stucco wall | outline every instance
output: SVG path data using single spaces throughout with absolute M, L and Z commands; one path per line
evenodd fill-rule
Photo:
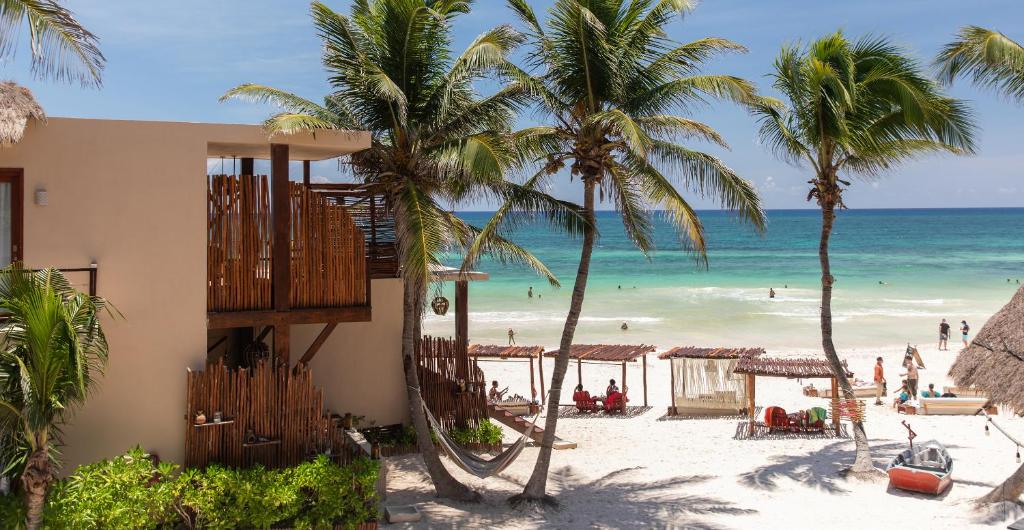
M 104 321 L 111 351 L 108 369 L 97 390 L 66 430 L 65 468 L 113 455 L 138 443 L 168 459 L 179 461 L 183 458 L 185 369 L 202 367 L 206 344 L 205 303 L 205 206 L 206 138 L 191 133 L 188 124 L 51 119 L 47 126 L 31 125 L 23 140 L 12 148 L 0 150 L 0 167 L 24 167 L 25 187 L 25 262 L 30 267 L 84 267 L 94 260 L 99 264 L 98 289 L 124 316 Z M 35 206 L 33 199 L 35 189 L 44 187 L 48 193 L 47 206 Z
M 261 136 L 258 127 L 226 125 L 65 119 L 57 117 L 44 126 L 32 124 L 19 144 L 0 151 L 0 167 L 24 168 L 25 216 L 24 256 L 28 267 L 85 267 L 95 260 L 99 267 L 98 292 L 118 308 L 123 317 L 104 320 L 111 351 L 109 366 L 96 391 L 65 430 L 64 473 L 76 465 L 115 455 L 137 444 L 175 463 L 184 460 L 185 368 L 202 369 L 206 355 L 206 163 L 209 142 Z M 361 413 L 382 423 L 398 423 L 406 417 L 400 357 L 401 289 L 399 280 L 373 281 L 374 322 L 340 325 L 313 363 L 317 383 L 325 388 L 328 404 L 333 411 Z M 293 327 L 293 359 L 303 353 L 321 326 Z M 32 198 L 39 187 L 48 190 L 48 206 L 36 206 Z
M 366 426 L 373 420 L 379 425 L 407 422 L 408 410 L 401 356 L 402 308 L 402 285 L 399 279 L 372 280 L 373 322 L 347 323 L 338 326 L 310 363 L 315 383 L 325 391 L 326 406 L 333 412 L 341 414 L 348 412 L 365 417 Z M 291 347 L 293 359 L 300 358 L 324 325 L 292 326 Z

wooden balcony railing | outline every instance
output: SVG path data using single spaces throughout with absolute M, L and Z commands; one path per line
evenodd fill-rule
M 395 226 L 392 211 L 385 195 L 371 191 L 365 185 L 338 183 L 312 184 L 309 188 L 325 197 L 333 203 L 344 206 L 352 217 L 356 225 L 365 234 L 366 254 L 371 278 L 394 278 L 399 276 L 400 272 L 396 243 Z
M 271 204 L 271 190 L 266 176 L 242 176 L 219 175 L 208 178 L 208 281 L 207 312 L 260 311 L 275 308 L 273 281 L 274 229 Z M 332 308 L 370 305 L 366 252 L 363 234 L 345 208 L 297 183 L 289 183 L 289 226 L 290 284 L 287 297 L 289 309 Z

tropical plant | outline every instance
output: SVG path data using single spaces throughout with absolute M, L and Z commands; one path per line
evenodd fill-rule
M 935 153 L 965 154 L 974 152 L 974 127 L 970 113 L 963 103 L 944 95 L 938 85 L 924 74 L 919 64 L 885 38 L 870 37 L 851 43 L 840 31 L 816 40 L 805 48 L 794 46 L 784 47 L 774 63 L 773 87 L 785 97 L 786 107 L 760 106 L 756 110 L 761 122 L 760 135 L 764 144 L 780 158 L 798 165 L 807 164 L 814 171 L 807 200 L 815 200 L 821 209 L 822 220 L 819 249 L 822 288 L 820 322 L 823 351 L 836 375 L 846 400 L 855 398 L 834 345 L 831 303 L 834 278 L 830 267 L 829 244 L 837 209 L 845 208 L 842 193 L 850 184 L 840 173 L 866 177 L 876 176 L 908 160 Z M 877 471 L 872 462 L 863 422 L 853 421 L 853 428 L 856 445 L 856 457 L 851 472 L 869 476 Z
M 96 36 L 81 26 L 72 13 L 55 0 L 0 0 L 0 59 L 9 60 L 15 55 L 18 45 L 19 29 L 23 22 L 28 28 L 33 73 L 39 78 L 71 82 L 75 81 L 87 86 L 100 86 L 105 59 L 98 47 L 98 40 Z
M 535 105 L 548 124 L 517 132 L 515 144 L 524 159 L 542 161 L 543 167 L 525 183 L 529 189 L 540 187 L 567 165 L 582 184 L 584 224 L 581 255 L 549 391 L 544 436 L 535 469 L 521 496 L 513 500 L 552 501 L 545 491 L 568 356 L 582 308 L 593 249 L 598 236 L 594 214 L 597 201 L 607 198 L 620 214 L 627 236 L 644 255 L 653 250 L 651 210 L 662 209 L 679 233 L 683 246 L 693 250 L 700 264 L 706 265 L 705 238 L 701 219 L 675 183 L 700 196 L 713 198 L 759 229 L 766 223 L 754 187 L 713 156 L 682 145 L 681 140 L 696 139 L 726 146 L 720 135 L 706 124 L 673 113 L 715 98 L 745 103 L 760 101 L 752 84 L 734 76 L 700 74 L 702 63 L 718 53 L 744 51 L 740 45 L 721 38 L 706 38 L 681 45 L 666 36 L 666 24 L 695 5 L 691 0 L 556 0 L 544 24 L 525 0 L 508 0 L 512 10 L 525 26 L 529 45 L 526 69 L 504 68 L 501 73 L 528 90 Z M 486 236 L 516 227 L 521 205 L 512 200 L 503 205 L 481 233 Z M 464 267 L 472 266 L 482 249 L 482 243 L 468 252 Z
M 320 104 L 280 90 L 253 84 L 240 85 L 223 96 L 277 104 L 285 110 L 270 117 L 264 124 L 270 133 L 331 129 L 357 129 L 371 132 L 372 147 L 352 156 L 350 168 L 371 192 L 383 194 L 395 218 L 397 246 L 404 283 L 402 352 L 410 410 L 420 449 L 438 496 L 473 500 L 479 496 L 452 477 L 442 466 L 423 412 L 414 353 L 419 338 L 425 298 L 435 268 L 443 251 L 468 247 L 480 233 L 444 207 L 465 199 L 491 197 L 501 200 L 515 195 L 521 208 L 546 209 L 552 221 L 579 230 L 583 219 L 572 205 L 506 180 L 505 174 L 519 162 L 508 135 L 511 121 L 527 95 L 521 86 L 508 85 L 485 97 L 477 93 L 473 84 L 507 62 L 507 53 L 520 42 L 520 36 L 509 26 L 499 26 L 480 35 L 458 57 L 451 56 L 451 23 L 458 15 L 468 12 L 471 0 L 363 0 L 354 2 L 350 16 L 339 15 L 318 1 L 312 4 L 313 22 L 324 43 L 323 60 L 333 92 Z M 494 233 L 479 241 L 480 251 L 503 261 L 523 263 L 555 282 L 549 270 L 525 250 Z
M 39 527 L 47 489 L 54 479 L 56 454 L 60 444 L 61 428 L 76 407 L 84 403 L 93 385 L 93 377 L 102 371 L 108 355 L 108 347 L 99 319 L 107 304 L 104 299 L 77 292 L 59 271 L 52 269 L 35 272 L 9 267 L 0 272 L 0 313 L 7 314 L 0 327 L 0 427 L 16 434 L 16 447 L 24 448 L 10 464 L 21 469 L 21 482 L 27 506 L 27 525 L 30 530 Z
M 935 62 L 939 70 L 939 80 L 950 85 L 958 76 L 968 76 L 976 86 L 993 89 L 1018 103 L 1024 103 L 1024 47 L 1000 32 L 975 26 L 966 26 L 960 30 L 955 40 L 945 46 L 938 56 Z

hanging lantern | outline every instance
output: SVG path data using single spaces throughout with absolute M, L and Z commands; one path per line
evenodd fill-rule
M 442 296 L 436 296 L 431 303 L 431 307 L 435 314 L 443 316 L 447 313 L 449 307 L 449 303 L 448 299 Z

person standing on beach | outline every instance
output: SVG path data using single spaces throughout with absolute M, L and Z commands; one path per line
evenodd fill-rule
M 515 345 L 515 332 L 513 328 L 509 328 L 508 331 L 508 344 L 511 345 Z
M 876 387 L 875 394 L 876 398 L 875 405 L 883 405 L 881 398 L 883 394 L 885 382 L 883 364 L 883 357 L 877 357 L 874 369 L 874 377 L 873 379 Z
M 970 328 L 966 321 L 962 319 L 961 326 L 960 330 L 962 334 L 963 347 L 967 347 L 969 344 L 969 336 Z
M 946 319 L 942 319 L 940 326 L 940 333 L 938 349 L 941 351 L 948 351 L 948 339 L 950 331 L 950 326 L 947 322 Z
M 774 298 L 776 293 L 775 292 L 773 288 L 770 288 L 769 291 L 769 298 L 772 299 Z
M 906 384 L 908 393 L 911 397 L 916 399 L 918 388 L 918 377 L 919 379 L 918 369 L 914 361 L 913 357 L 909 355 L 905 357 L 904 366 L 907 370 L 905 374 L 901 374 L 906 376 Z
M 531 285 L 528 289 L 528 291 L 527 295 L 529 299 L 532 299 L 533 297 L 533 290 Z

